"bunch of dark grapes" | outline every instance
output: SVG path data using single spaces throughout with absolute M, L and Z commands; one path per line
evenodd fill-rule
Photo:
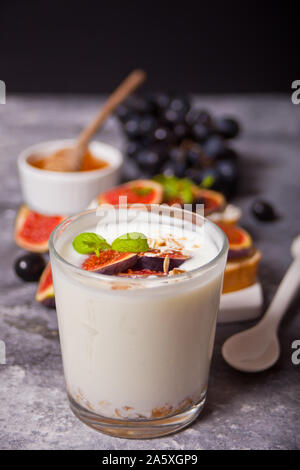
M 208 111 L 193 108 L 189 97 L 182 95 L 172 95 L 164 93 L 144 95 L 133 95 L 117 109 L 117 115 L 128 139 L 127 152 L 128 159 L 125 166 L 124 180 L 143 178 L 150 178 L 157 174 L 174 175 L 180 178 L 188 177 L 197 184 L 209 183 L 210 188 L 220 191 L 229 198 L 235 195 L 238 181 L 238 153 L 229 146 L 228 142 L 239 134 L 240 127 L 237 121 L 230 117 L 214 118 Z

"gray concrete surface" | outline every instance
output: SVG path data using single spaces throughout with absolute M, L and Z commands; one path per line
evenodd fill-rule
M 7 105 L 0 105 L 0 252 L 0 339 L 5 341 L 7 350 L 7 365 L 0 365 L 0 449 L 293 449 L 300 448 L 300 422 L 299 418 L 300 396 L 300 367 L 291 363 L 292 341 L 300 338 L 300 295 L 294 300 L 281 327 L 280 336 L 282 355 L 278 363 L 270 370 L 259 374 L 247 375 L 233 370 L 221 358 L 221 346 L 227 337 L 249 325 L 238 323 L 218 327 L 207 404 L 202 416 L 189 428 L 173 436 L 149 441 L 134 441 L 118 439 L 99 434 L 80 423 L 70 412 L 64 388 L 60 349 L 55 311 L 48 311 L 34 302 L 36 284 L 25 284 L 15 276 L 12 268 L 13 262 L 20 250 L 15 246 L 12 235 L 15 214 L 22 201 L 17 175 L 16 157 L 23 148 L 38 141 L 74 136 L 98 108 L 100 97 L 7 96 Z M 267 306 L 290 261 L 290 241 L 300 230 L 299 216 L 300 140 L 300 107 L 292 104 L 289 96 L 199 97 L 199 102 L 218 114 L 224 113 L 237 115 L 243 123 L 244 133 L 234 146 L 242 152 L 242 166 L 243 178 L 238 201 L 244 210 L 243 224 L 252 233 L 256 244 L 264 252 L 260 272 Z M 276 205 L 281 217 L 277 222 L 268 224 L 259 223 L 248 213 L 251 202 L 256 195 L 269 199 Z M 99 134 L 99 138 L 122 145 L 122 137 L 115 121 L 111 118 Z

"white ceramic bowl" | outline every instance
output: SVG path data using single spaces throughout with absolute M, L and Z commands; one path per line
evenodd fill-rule
M 50 155 L 60 149 L 72 146 L 74 140 L 58 140 L 54 141 L 44 142 L 32 146 L 22 151 L 18 158 L 18 166 L 20 182 L 24 201 L 30 208 L 43 214 L 71 215 L 85 209 L 93 199 L 100 193 L 116 185 L 119 181 L 121 168 L 123 161 L 123 157 L 120 151 L 116 148 L 108 144 L 94 141 L 90 143 L 89 148 L 94 157 L 107 161 L 109 164 L 108 168 L 83 172 L 60 172 L 48 171 L 34 167 L 28 163 L 27 159 L 31 155 L 37 154 L 43 157 Z

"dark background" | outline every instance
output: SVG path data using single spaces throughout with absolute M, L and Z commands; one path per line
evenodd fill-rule
M 297 15 L 294 2 L 256 1 L 185 1 L 121 1 L 32 1 L 0 0 L 0 78 L 6 82 L 8 92 L 109 92 L 132 68 L 143 67 L 148 73 L 148 88 L 155 90 L 178 90 L 194 92 L 289 92 L 292 80 L 299 79 L 299 52 L 297 32 Z

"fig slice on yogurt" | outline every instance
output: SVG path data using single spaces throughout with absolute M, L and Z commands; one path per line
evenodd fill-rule
M 123 271 L 125 271 L 131 268 L 136 264 L 138 257 L 139 256 L 135 253 L 120 252 L 111 250 L 100 251 L 99 256 L 95 254 L 91 255 L 85 260 L 81 266 L 84 270 L 110 275 L 115 275 Z
M 168 270 L 170 271 L 181 266 L 181 265 L 191 257 L 184 255 L 179 251 L 174 250 L 162 252 L 153 250 L 148 252 L 139 253 L 138 260 L 136 264 L 135 269 L 140 270 L 146 270 L 160 272 L 164 272 L 164 262 L 167 255 L 169 259 L 169 263 Z

